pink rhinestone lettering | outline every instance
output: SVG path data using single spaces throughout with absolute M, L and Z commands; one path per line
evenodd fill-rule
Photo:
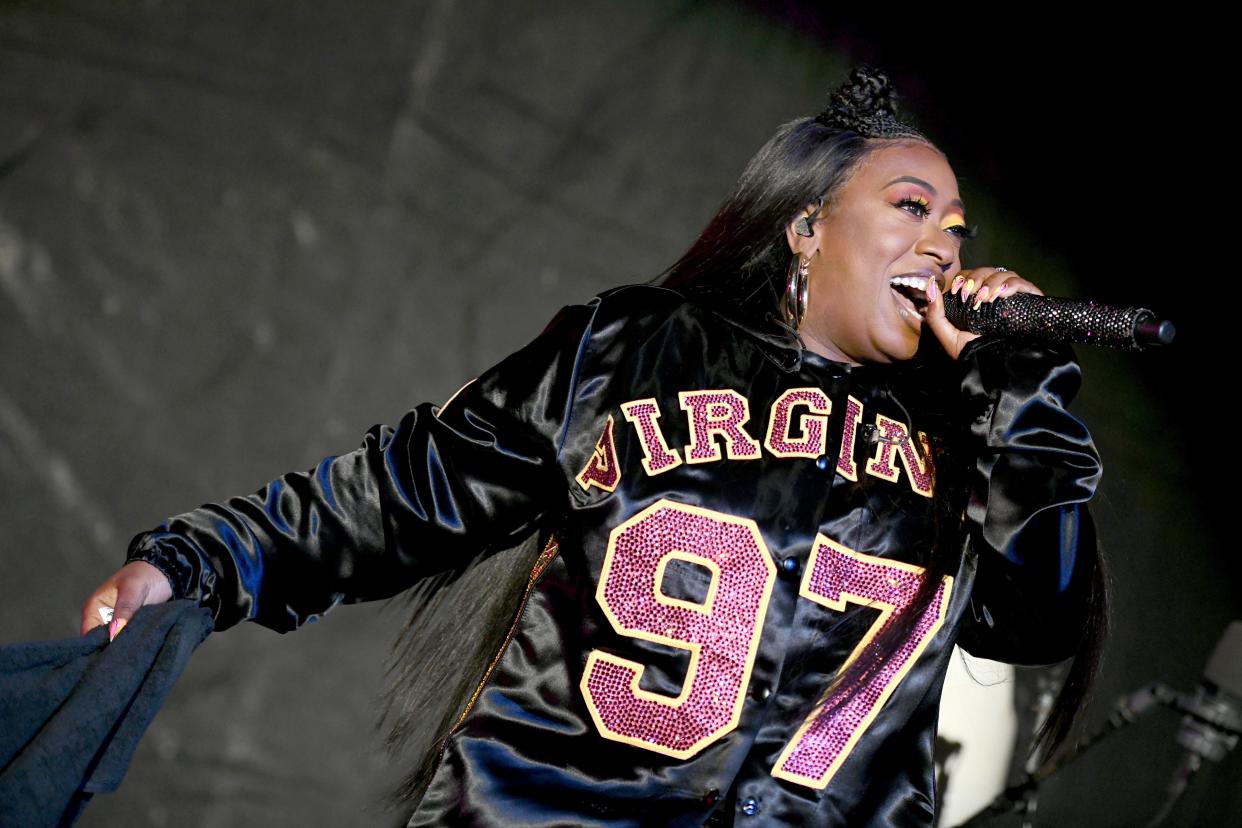
M 641 464 L 648 475 L 660 474 L 678 466 L 683 462 L 680 456 L 668 446 L 657 422 L 661 415 L 658 405 L 654 398 L 626 402 L 620 406 L 627 421 L 634 425 L 644 456 Z
M 680 405 L 687 413 L 692 443 L 686 447 L 686 459 L 690 464 L 721 460 L 721 452 L 712 435 L 719 435 L 725 442 L 725 452 L 730 459 L 757 459 L 762 455 L 759 443 L 741 428 L 749 420 L 748 401 L 744 396 L 733 390 L 704 390 L 700 391 L 679 392 Z
M 798 457 L 817 458 L 826 451 L 828 416 L 831 412 L 831 402 L 822 390 L 814 388 L 795 388 L 783 392 L 772 405 L 765 445 L 772 454 L 782 457 Z M 796 405 L 806 405 L 810 412 L 800 415 L 798 426 L 801 437 L 792 436 L 792 412 Z
M 680 695 L 673 698 L 639 688 L 644 665 L 597 649 L 589 655 L 580 688 L 598 730 L 606 738 L 680 758 L 690 757 L 737 726 L 744 700 L 775 575 L 775 566 L 754 521 L 662 499 L 612 530 L 596 596 L 615 630 L 621 634 L 690 651 L 690 662 Z M 703 605 L 668 597 L 658 581 L 670 556 L 703 566 L 712 573 L 712 583 Z
M 781 754 L 772 772 L 773 776 L 818 789 L 825 788 L 876 715 L 943 624 L 953 580 L 947 575 L 929 606 L 919 618 L 910 640 L 846 702 L 834 705 L 830 701 L 811 714 Z M 834 610 L 844 611 L 850 602 L 881 610 L 879 616 L 841 668 L 845 670 L 891 622 L 896 612 L 910 604 L 921 583 L 923 568 L 911 564 L 864 555 L 819 534 L 799 594 Z
M 614 420 L 610 414 L 596 444 L 592 456 L 575 479 L 585 491 L 593 485 L 610 492 L 615 491 L 621 477 L 620 468 L 618 464 L 614 438 Z
M 917 493 L 926 497 L 932 497 L 932 474 L 925 456 L 931 451 L 925 434 L 919 432 L 918 437 L 923 448 L 923 456 L 916 455 L 905 424 L 878 414 L 875 422 L 885 438 L 878 443 L 876 454 L 866 465 L 866 473 L 891 481 L 896 481 L 900 472 L 893 461 L 895 453 L 899 455 L 906 470 L 911 488 Z
M 857 466 L 854 460 L 855 441 L 859 424 L 863 415 L 863 404 L 852 396 L 848 396 L 841 441 L 838 456 L 837 471 L 846 479 L 857 482 L 858 478 Z

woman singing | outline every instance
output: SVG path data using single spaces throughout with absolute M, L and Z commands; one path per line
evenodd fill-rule
M 1038 287 L 1003 267 L 962 268 L 961 246 L 970 232 L 954 174 L 941 150 L 895 116 L 894 95 L 882 73 L 859 68 L 819 116 L 788 122 L 759 150 L 708 227 L 658 283 L 623 286 L 562 310 L 535 340 L 465 386 L 444 405 L 419 404 L 392 427 L 371 428 L 359 449 L 273 481 L 256 493 L 193 509 L 134 539 L 125 565 L 100 586 L 83 607 L 83 631 L 100 623 L 99 608 L 115 606 L 114 636 L 141 605 L 188 597 L 212 609 L 217 630 L 247 619 L 286 632 L 342 603 L 385 598 L 532 538 L 541 551 L 506 608 L 503 637 L 438 737 L 424 776 L 407 788 L 412 825 L 932 825 L 934 815 L 933 744 L 941 686 L 954 643 L 987 658 L 1039 665 L 1078 656 L 1043 742 L 1055 746 L 1086 689 L 1103 627 L 1102 575 L 1088 503 L 1101 476 L 1099 459 L 1087 429 L 1065 410 L 1081 379 L 1070 348 L 961 333 L 944 319 L 945 294 L 978 304 Z M 449 678 L 464 668 L 448 659 L 427 667 Z

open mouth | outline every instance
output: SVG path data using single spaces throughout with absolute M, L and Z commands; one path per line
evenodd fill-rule
M 901 276 L 890 279 L 890 287 L 898 298 L 898 303 L 912 311 L 920 316 L 924 314 L 929 303 L 926 294 L 926 287 L 930 278 L 921 276 Z

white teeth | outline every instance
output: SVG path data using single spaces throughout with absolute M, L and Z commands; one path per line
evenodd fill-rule
M 925 292 L 929 280 L 928 277 L 910 276 L 900 276 L 890 279 L 890 284 L 912 287 Z

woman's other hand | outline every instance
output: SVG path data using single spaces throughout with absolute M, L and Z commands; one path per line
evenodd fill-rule
M 962 269 L 948 287 L 950 293 L 959 295 L 973 307 L 1019 293 L 1029 293 L 1044 295 L 1042 290 L 1013 271 L 998 267 L 985 266 L 969 269 Z M 945 316 L 940 286 L 936 284 L 934 297 L 928 290 L 928 304 L 923 321 L 929 325 L 936 338 L 952 358 L 957 359 L 963 348 L 980 335 L 959 330 L 950 323 Z
M 106 622 L 99 609 L 107 608 L 112 610 L 112 620 L 109 626 L 109 640 L 114 639 L 141 606 L 166 602 L 172 598 L 172 589 L 165 575 L 153 565 L 142 561 L 132 561 L 118 570 L 100 585 L 84 604 L 80 632 L 84 635 L 93 628 Z

